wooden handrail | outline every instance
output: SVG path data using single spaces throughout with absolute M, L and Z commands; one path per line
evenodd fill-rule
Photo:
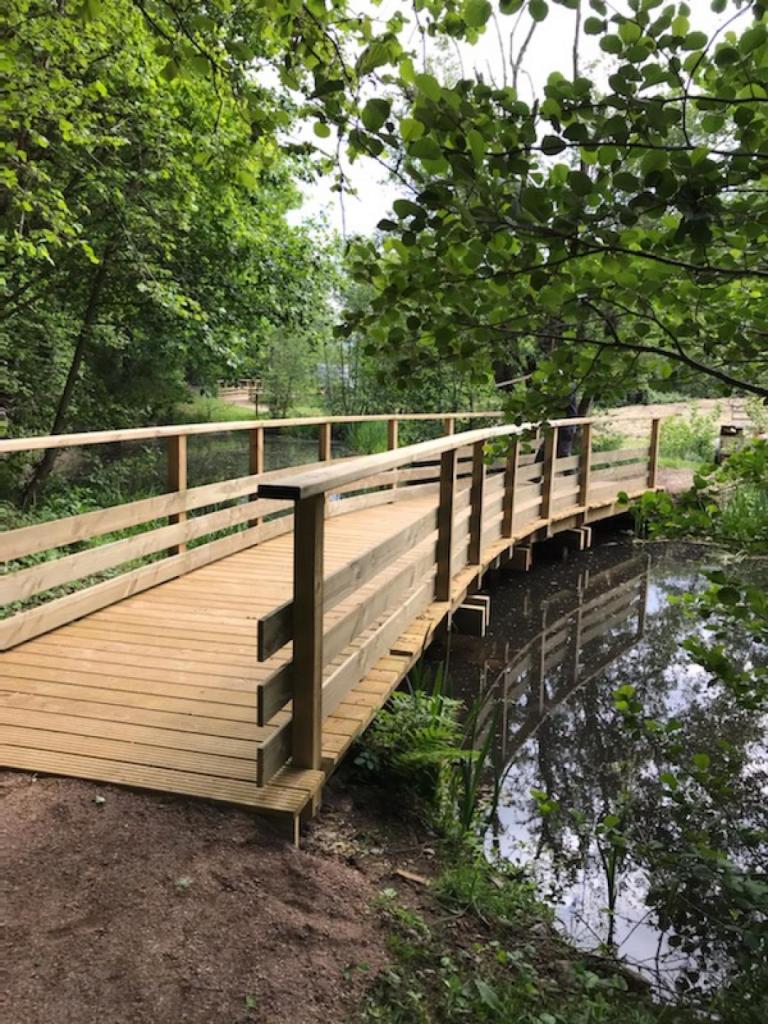
M 481 442 L 525 433 L 537 429 L 540 424 L 527 423 L 518 425 L 510 424 L 461 432 L 404 447 L 391 451 L 349 459 L 342 465 L 335 464 L 299 471 L 292 477 L 287 476 L 278 481 L 266 483 L 259 488 L 259 496 L 264 497 L 298 500 L 320 493 L 328 493 L 378 472 L 397 468 L 408 463 Z M 562 426 L 574 426 L 594 422 L 593 418 L 575 418 L 549 421 L 545 425 L 556 429 Z
M 297 418 L 240 420 L 190 424 L 180 424 L 51 435 L 40 435 L 23 438 L 7 438 L 0 440 L 0 455 L 28 451 L 164 438 L 250 430 L 256 428 L 267 429 L 356 423 L 360 422 L 445 421 L 449 416 L 458 419 L 499 418 L 504 414 L 500 411 L 478 412 L 469 411 L 450 413 L 400 413 L 322 416 Z

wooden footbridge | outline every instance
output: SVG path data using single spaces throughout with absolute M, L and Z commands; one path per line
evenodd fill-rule
M 528 569 L 533 542 L 567 529 L 582 545 L 592 523 L 621 512 L 620 494 L 637 495 L 656 485 L 660 420 L 652 420 L 648 437 L 639 447 L 607 452 L 594 451 L 592 419 L 562 420 L 527 429 L 498 424 L 498 413 L 346 417 L 188 425 L 4 440 L 0 452 L 13 453 L 162 439 L 168 450 L 168 491 L 153 497 L 0 533 L 0 556 L 7 568 L 0 585 L 5 611 L 0 634 L 0 765 L 219 800 L 280 817 L 297 837 L 299 822 L 316 808 L 325 779 L 407 673 L 436 632 L 481 584 L 485 570 L 503 565 Z M 187 486 L 187 447 L 196 436 L 240 430 L 251 460 L 248 475 L 193 487 Z M 320 431 L 317 463 L 264 472 L 265 434 L 297 425 Z M 387 423 L 387 452 L 330 460 L 333 426 L 361 420 L 381 420 Z M 398 425 L 404 419 L 439 419 L 444 433 L 435 439 L 399 448 Z M 575 454 L 558 456 L 558 434 L 565 427 L 579 428 Z M 474 419 L 492 425 L 454 431 Z

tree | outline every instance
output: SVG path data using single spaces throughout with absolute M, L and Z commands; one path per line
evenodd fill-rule
M 512 395 L 510 407 L 517 416 L 559 411 L 575 387 L 609 400 L 642 368 L 655 381 L 705 376 L 714 388 L 743 390 L 767 398 L 766 289 L 768 94 L 765 87 L 768 41 L 763 3 L 735 2 L 725 22 L 711 36 L 694 28 L 687 4 L 659 6 L 658 0 L 631 0 L 625 13 L 611 13 L 603 0 L 591 0 L 582 31 L 595 35 L 613 63 L 606 87 L 583 73 L 550 75 L 542 96 L 527 105 L 511 85 L 498 87 L 467 77 L 449 89 L 405 59 L 380 81 L 389 95 L 368 100 L 349 135 L 351 148 L 386 162 L 405 193 L 380 226 L 382 238 L 357 243 L 352 254 L 354 277 L 376 291 L 368 310 L 350 315 L 345 330 L 365 330 L 372 351 L 397 350 L 401 374 L 417 363 L 449 361 L 458 368 L 499 366 L 528 376 Z M 493 6 L 480 0 L 460 6 L 431 4 L 430 32 L 460 36 L 483 30 Z M 543 0 L 508 0 L 499 5 L 502 15 L 526 10 L 535 24 L 548 16 Z M 562 0 L 561 6 L 577 9 L 580 32 L 580 0 Z
M 10 55 L 16 74 L 4 101 L 10 115 L 5 140 L 5 190 L 0 208 L 7 243 L 6 298 L 0 322 L 0 341 L 11 375 L 3 389 L 11 434 L 144 423 L 166 415 L 191 382 L 208 383 L 238 371 L 244 358 L 252 359 L 272 327 L 306 333 L 321 315 L 332 268 L 325 241 L 310 228 L 289 226 L 285 214 L 299 202 L 293 179 L 302 172 L 300 159 L 279 154 L 270 138 L 260 139 L 232 96 L 201 68 L 198 74 L 162 75 L 168 61 L 137 5 L 121 0 L 102 9 L 99 18 L 81 20 L 79 9 L 15 0 L 9 25 Z M 24 487 L 27 501 L 36 496 L 53 464 L 52 453 L 39 463 Z

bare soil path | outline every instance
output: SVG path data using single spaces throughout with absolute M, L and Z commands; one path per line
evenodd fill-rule
M 258 1020 L 262 1024 L 341 1024 L 361 1002 L 363 990 L 385 961 L 382 936 L 369 905 L 376 888 L 360 871 L 336 860 L 297 850 L 271 835 L 246 812 L 90 783 L 3 771 L 0 775 L 0 1020 L 7 1024 L 241 1024 Z

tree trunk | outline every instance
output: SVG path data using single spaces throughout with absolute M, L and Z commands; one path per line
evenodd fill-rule
M 94 272 L 83 318 L 75 345 L 69 370 L 56 410 L 50 431 L 51 435 L 61 433 L 65 423 L 83 360 L 96 318 L 107 271 L 108 252 L 105 252 L 103 259 Z M 26 509 L 35 503 L 52 470 L 61 449 L 46 449 L 41 460 L 35 467 L 21 494 L 21 506 Z

